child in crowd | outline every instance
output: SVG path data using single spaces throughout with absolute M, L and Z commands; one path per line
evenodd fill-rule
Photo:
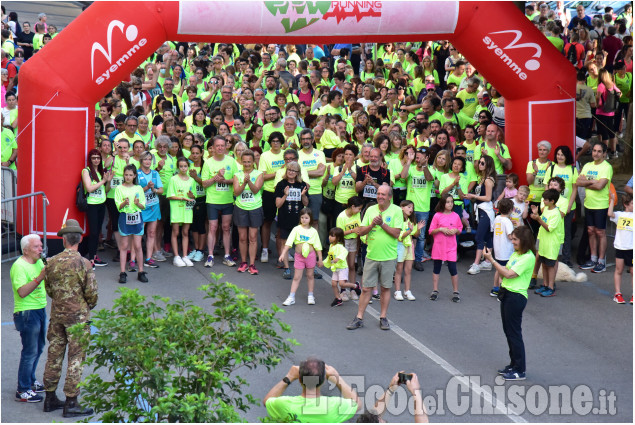
M 311 305 L 315 304 L 314 289 L 314 269 L 317 263 L 318 267 L 323 267 L 322 256 L 322 247 L 318 232 L 313 226 L 313 217 L 311 209 L 305 207 L 300 212 L 300 224 L 292 229 L 287 239 L 284 247 L 280 255 L 279 260 L 281 263 L 286 258 L 290 248 L 295 245 L 294 266 L 295 270 L 290 293 L 286 300 L 283 303 L 284 306 L 295 304 L 295 294 L 298 288 L 304 269 L 306 269 L 306 275 L 308 283 L 308 294 L 307 303 Z M 316 255 L 318 259 L 316 263 Z
M 550 297 L 555 295 L 555 277 L 557 268 L 558 256 L 561 244 L 561 232 L 563 236 L 563 219 L 560 211 L 556 206 L 560 197 L 559 192 L 555 189 L 546 189 L 542 197 L 545 207 L 540 215 L 537 206 L 532 204 L 532 210 L 531 219 L 536 220 L 540 227 L 538 234 L 538 256 L 532 277 L 532 280 L 536 278 L 538 266 L 542 265 L 543 269 L 543 285 L 534 292 L 544 297 Z
M 498 206 L 499 214 L 494 221 L 494 230 L 493 241 L 494 257 L 498 263 L 505 267 L 515 248 L 511 242 L 512 234 L 514 227 L 510 218 L 510 214 L 514 206 L 512 199 L 500 199 Z M 492 290 L 490 291 L 490 295 L 494 297 L 498 296 L 499 291 L 502 279 L 498 271 L 496 271 Z
M 458 287 L 458 277 L 456 264 L 457 258 L 457 242 L 456 235 L 462 231 L 462 225 L 460 217 L 453 211 L 454 203 L 454 199 L 450 194 L 442 195 L 436 207 L 436 212 L 432 220 L 429 228 L 429 232 L 433 237 L 434 241 L 431 256 L 434 261 L 433 280 L 433 290 L 429 299 L 435 301 L 438 297 L 438 285 L 442 262 L 446 261 L 450 272 L 453 290 L 453 296 L 451 300 L 456 303 L 460 302 Z
M 503 199 L 511 199 L 515 198 L 518 192 L 517 188 L 519 179 L 517 174 L 511 173 L 506 176 L 506 180 L 505 187 L 497 199 L 497 203 Z
M 171 243 L 174 256 L 173 260 L 173 264 L 177 267 L 193 266 L 193 262 L 187 256 L 189 240 L 189 229 L 193 219 L 193 211 L 196 201 L 194 193 L 196 193 L 196 182 L 189 174 L 189 162 L 185 157 L 180 157 L 177 161 L 178 174 L 172 177 L 169 182 L 166 196 L 170 201 L 170 221 L 172 226 Z M 183 257 L 179 256 L 178 247 L 178 242 L 179 230 L 181 230 Z
M 416 299 L 410 290 L 411 282 L 411 276 L 414 259 L 414 246 L 412 243 L 412 237 L 416 238 L 425 226 L 424 219 L 416 223 L 416 217 L 414 211 L 414 203 L 409 200 L 403 200 L 400 204 L 403 213 L 404 221 L 403 227 L 398 239 L 398 251 L 397 264 L 394 277 L 394 281 L 395 289 L 394 298 L 399 301 L 404 300 L 404 295 L 409 300 L 413 301 Z M 403 272 L 405 291 L 403 295 L 400 289 Z
M 627 193 L 623 196 L 622 201 L 624 207 L 624 211 L 614 211 L 614 207 L 617 200 L 614 193 L 610 193 L 610 201 L 608 211 L 608 215 L 611 221 L 615 222 L 617 227 L 614 244 L 616 252 L 616 266 L 614 274 L 614 278 L 615 294 L 613 300 L 619 304 L 624 304 L 625 302 L 621 292 L 621 278 L 625 266 L 628 267 L 631 275 L 631 287 L 633 278 L 633 200 L 632 195 Z M 633 304 L 633 297 L 631 297 L 630 304 Z
M 358 235 L 361 222 L 361 217 L 360 213 L 363 207 L 363 199 L 357 196 L 352 196 L 348 200 L 346 209 L 339 214 L 336 221 L 336 226 L 344 231 L 344 245 L 348 252 L 347 259 L 347 265 L 349 272 L 348 282 L 359 284 L 356 280 L 355 262 L 357 254 L 359 240 Z M 357 291 L 351 291 L 351 299 L 358 300 L 358 295 Z
M 144 227 L 141 215 L 141 211 L 145 209 L 145 195 L 142 187 L 137 184 L 137 174 L 136 167 L 131 164 L 125 166 L 123 170 L 123 183 L 116 187 L 114 197 L 115 203 L 120 213 L 117 225 L 121 238 L 119 247 L 120 261 L 120 271 L 119 283 L 123 284 L 127 283 L 127 275 L 125 271 L 125 263 L 129 246 L 136 254 L 136 258 L 143 259 L 142 244 L 142 237 L 144 233 Z M 143 271 L 143 262 L 140 260 L 139 265 L 138 280 L 142 282 L 148 282 L 147 273 Z
M 346 263 L 348 252 L 344 245 L 344 231 L 336 226 L 329 231 L 329 239 L 330 245 L 326 260 L 324 262 L 325 267 L 331 268 L 332 274 L 332 286 L 335 297 L 330 307 L 341 306 L 346 295 L 346 302 L 349 298 L 346 293 L 346 288 L 353 288 L 361 290 L 353 283 L 348 283 L 349 271 Z
M 516 196 L 512 200 L 513 204 L 513 208 L 510 214 L 510 218 L 515 229 L 521 225 L 523 225 L 523 221 L 527 218 L 529 210 L 529 199 L 528 201 L 529 190 L 528 186 L 524 185 L 519 187 Z

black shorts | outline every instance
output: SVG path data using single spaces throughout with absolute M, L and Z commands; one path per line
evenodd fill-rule
M 603 230 L 606 229 L 608 213 L 608 208 L 604 209 L 590 209 L 585 207 L 585 223 L 587 227 L 594 227 L 597 229 Z
M 206 234 L 207 211 L 206 207 L 205 196 L 203 196 L 196 199 L 196 203 L 193 210 L 193 220 L 190 229 L 193 232 L 200 234 Z
M 292 229 L 279 228 L 279 237 L 282 239 L 286 240 L 290 234 L 292 230 Z
M 616 258 L 623 259 L 626 267 L 633 267 L 633 250 L 624 250 L 616 249 Z
M 607 140 L 616 136 L 612 133 L 616 131 L 615 121 L 616 121 L 614 116 L 596 115 L 598 123 L 597 124 L 597 131 L 600 136 L 601 140 Z
M 272 222 L 275 218 L 277 211 L 275 204 L 275 196 L 274 192 L 269 192 L 263 189 L 262 196 L 262 205 L 264 220 L 266 222 Z
M 576 136 L 586 140 L 589 140 L 591 136 L 591 130 L 593 122 L 593 118 L 576 118 Z
M 538 261 L 548 267 L 553 267 L 556 265 L 557 261 L 558 260 L 552 259 L 547 259 L 547 258 L 543 256 L 539 256 L 539 260 Z

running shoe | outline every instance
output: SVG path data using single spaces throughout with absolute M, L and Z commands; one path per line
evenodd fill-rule
M 194 264 L 193 263 L 190 258 L 186 257 L 182 257 L 183 262 L 184 262 L 187 267 L 193 267 Z
M 214 263 L 214 257 L 211 255 L 210 254 L 207 258 L 206 263 L 205 261 L 204 267 L 209 268 L 213 267 Z
M 186 265 L 186 264 L 183 259 L 179 256 L 175 256 L 173 259 L 173 265 L 177 267 L 185 267 Z
M 283 302 L 283 306 L 289 306 L 295 304 L 295 298 L 290 296 Z
M 524 380 L 526 379 L 526 376 L 524 372 L 519 372 L 511 371 L 507 373 L 502 375 L 503 379 L 507 381 L 511 381 Z
M 223 264 L 229 267 L 233 267 L 237 265 L 236 264 L 231 257 L 232 256 L 226 255 L 223 260 Z
M 331 307 L 335 307 L 340 306 L 343 304 L 343 300 L 338 298 L 336 298 L 332 301 L 331 306 Z
M 405 299 L 403 297 L 401 291 L 395 291 L 394 296 L 395 300 L 402 301 Z
M 546 288 L 540 295 L 543 297 L 551 297 L 556 295 L 555 292 L 555 290 L 550 288 Z
M 540 295 L 547 289 L 549 288 L 546 286 L 541 286 L 541 287 L 535 290 L 534 293 Z
M 264 247 L 262 250 L 260 259 L 261 263 L 268 263 L 269 260 L 268 255 L 268 249 L 264 249 Z
M 467 272 L 468 274 L 473 275 L 480 273 L 481 269 L 478 264 L 475 264 L 475 263 L 471 265 Z
M 93 264 L 94 266 L 101 267 L 108 266 L 108 263 L 102 260 L 97 256 L 94 257 Z
M 414 295 L 413 295 L 411 291 L 406 291 L 405 294 L 406 298 L 411 301 L 417 300 L 416 299 Z
M 248 270 L 249 274 L 254 275 L 258 275 L 258 271 L 254 264 L 253 264 L 249 266 Z
M 342 301 L 345 302 L 349 301 L 350 298 L 349 297 L 347 293 L 346 289 L 342 289 L 340 292 L 340 296 Z
M 347 325 L 347 329 L 350 330 L 354 330 L 360 328 L 361 328 L 364 326 L 363 319 L 361 319 L 357 317 L 355 317 L 352 322 Z
M 21 393 L 17 391 L 16 390 L 15 400 L 18 402 L 34 403 L 43 401 L 43 397 L 37 394 L 33 391 L 30 389 Z
M 380 317 L 379 324 L 381 330 L 390 330 L 390 326 L 388 321 L 387 318 L 383 317 L 384 318 Z
M 290 269 L 288 268 L 286 268 L 282 275 L 283 279 L 287 280 L 291 280 L 292 279 L 292 275 Z
M 453 292 L 453 298 L 452 296 L 451 301 L 455 303 L 459 303 L 460 301 L 459 293 L 457 292 Z
M 45 389 L 43 384 L 36 380 L 35 381 L 31 387 L 31 390 L 36 393 L 40 393 L 45 392 Z
M 606 265 L 598 262 L 595 266 L 591 271 L 594 273 L 601 273 L 606 271 Z
M 492 270 L 492 266 L 491 262 L 487 261 L 482 261 L 479 266 L 480 270 L 485 271 L 487 271 Z
M 500 288 L 498 287 L 493 287 L 490 292 L 490 296 L 493 297 L 497 297 L 499 293 Z
M 238 266 L 237 272 L 242 273 L 247 271 L 249 267 L 247 262 L 242 262 L 239 267 Z
M 192 261 L 197 262 L 199 262 L 203 260 L 204 259 L 204 255 L 202 251 L 198 250 L 196 250 L 196 252 L 194 256 L 194 258 L 192 258 Z
M 429 297 L 430 300 L 435 301 L 438 299 L 438 291 L 432 291 L 431 295 Z
M 146 267 L 153 268 L 159 268 L 159 266 L 155 260 L 151 258 L 150 259 L 146 259 L 144 262 L 144 266 Z
M 123 284 L 127 283 L 127 274 L 125 272 L 121 272 L 119 276 L 119 278 L 118 283 Z
M 585 263 L 579 266 L 580 269 L 585 270 L 589 270 L 593 269 L 596 265 L 597 263 L 593 261 L 590 260 Z
M 307 300 L 307 304 L 312 305 L 313 305 L 317 302 L 315 302 L 315 297 L 312 295 L 308 295 Z
M 165 256 L 160 252 L 162 251 L 157 251 L 152 254 L 152 259 L 156 261 L 157 262 L 165 262 L 166 260 Z
M 144 271 L 138 273 L 138 280 L 141 282 L 146 283 L 149 281 L 147 277 L 147 273 Z
M 128 265 L 128 272 L 136 272 L 137 270 L 137 266 L 135 261 L 130 261 Z
M 613 299 L 613 301 L 619 304 L 625 304 L 625 301 L 622 294 L 620 293 L 616 293 Z

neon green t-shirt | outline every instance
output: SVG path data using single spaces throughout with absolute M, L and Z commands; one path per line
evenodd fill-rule
M 517 252 L 513 253 L 506 264 L 506 268 L 515 272 L 518 276 L 514 278 L 502 278 L 502 287 L 509 291 L 521 294 L 527 298 L 527 290 L 529 286 L 535 263 L 535 256 L 532 251 L 528 251 L 522 255 Z
M 226 154 L 222 161 L 218 161 L 211 157 L 205 161 L 201 175 L 202 180 L 208 180 L 213 178 L 221 169 L 225 169 L 224 178 L 226 180 L 231 180 L 236 171 L 236 161 L 230 156 Z M 234 203 L 233 191 L 233 187 L 232 183 L 217 182 L 206 188 L 206 203 L 219 205 L 230 204 Z
M 317 170 L 321 163 L 326 165 L 326 160 L 323 152 L 314 148 L 310 153 L 306 153 L 303 149 L 298 151 L 299 161 L 302 170 L 306 170 L 308 172 Z M 315 177 L 310 177 L 308 183 L 310 187 L 309 188 L 308 195 L 322 194 L 322 188 L 321 184 L 323 177 L 323 172 L 322 175 Z
M 475 151 L 478 149 L 478 143 L 474 140 L 470 143 L 465 142 L 461 144 L 466 148 L 466 161 L 471 164 L 474 160 Z
M 411 165 L 409 170 L 407 182 L 407 194 L 406 199 L 412 201 L 414 204 L 414 210 L 418 212 L 428 212 L 430 209 L 430 204 L 431 188 L 433 188 L 433 182 L 426 181 L 424 170 L 419 171 L 415 165 Z
M 329 199 L 333 200 L 335 197 L 335 193 L 336 189 L 332 182 L 334 165 L 332 162 L 326 165 L 327 168 L 328 178 L 327 184 L 323 186 L 322 190 L 322 194 L 325 199 Z
M 13 152 L 13 150 L 18 148 L 14 132 L 12 130 L 3 127 L 1 134 L 2 139 L 1 152 L 1 162 L 7 162 L 10 158 Z M 16 166 L 15 161 L 9 168 L 16 170 Z
M 258 169 L 266 174 L 272 174 L 276 172 L 282 168 L 285 164 L 284 159 L 284 154 L 282 150 L 277 154 L 273 153 L 270 149 L 269 151 L 263 152 L 261 156 Z M 274 192 L 275 186 L 274 179 L 270 179 L 272 180 L 265 181 L 263 186 L 263 190 L 270 192 Z
M 564 225 L 560 211 L 557 207 L 550 210 L 546 209 L 541 213 L 541 218 L 546 224 L 549 229 L 548 231 L 541 225 L 538 233 L 539 247 L 538 253 L 546 258 L 556 260 L 558 257 L 560 246 L 560 237 L 561 227 Z
M 441 193 L 445 188 L 453 184 L 455 179 L 448 174 L 443 174 L 440 178 L 439 192 Z M 448 193 L 453 197 L 455 205 L 463 205 L 463 200 L 461 200 L 459 196 L 457 187 L 453 187 Z M 462 173 L 459 178 L 459 187 L 464 194 L 467 194 L 468 190 L 468 181 Z
M 300 244 L 303 244 L 302 249 L 302 254 L 305 258 L 310 253 L 310 249 L 309 245 L 311 245 L 315 251 L 321 251 L 322 247 L 318 232 L 315 228 L 311 227 L 306 229 L 301 225 L 297 225 L 292 230 L 287 239 L 285 244 L 290 247 Z
M 361 226 L 361 217 L 360 213 L 355 214 L 349 217 L 345 210 L 338 215 L 336 222 L 336 226 L 342 229 L 344 232 L 352 230 Z M 353 239 L 357 238 L 357 234 L 351 233 L 344 236 L 345 239 Z
M 394 183 L 393 188 L 402 189 L 407 189 L 407 179 L 403 179 L 396 177 L 401 174 L 404 166 L 397 156 L 397 158 L 392 160 L 388 163 L 388 170 L 390 170 L 390 176 L 394 179 Z
M 355 180 L 348 169 L 341 178 L 336 188 L 335 193 L 335 201 L 345 205 L 351 197 L 356 195 L 357 193 L 355 189 Z M 341 174 L 342 170 L 342 165 L 334 170 L 334 174 L 337 175 Z
M 352 400 L 339 397 L 333 397 L 321 396 L 318 398 L 305 398 L 301 396 L 282 396 L 269 398 L 266 403 L 266 408 L 269 415 L 275 420 L 282 421 L 286 421 L 290 419 L 290 415 L 296 415 L 298 421 L 305 423 L 337 423 L 346 422 L 354 416 L 357 410 L 357 404 Z
M 92 192 L 87 192 L 85 188 L 83 189 L 87 195 L 87 203 L 93 205 L 101 204 L 105 202 L 106 196 L 105 190 L 106 188 L 104 184 Z M 95 171 L 97 175 L 99 181 L 95 181 L 91 179 L 91 184 L 97 184 L 102 178 L 98 171 Z M 86 169 L 86 173 L 89 173 L 88 168 L 82 169 L 82 176 Z M 88 174 L 88 175 L 90 179 L 90 174 Z
M 132 214 L 140 211 L 145 208 L 146 199 L 142 187 L 134 184 L 128 188 L 122 184 L 122 185 L 116 187 L 114 197 L 117 208 L 122 213 Z M 127 198 L 129 199 L 129 204 L 123 208 L 119 208 L 120 204 Z M 144 208 L 139 208 L 134 201 L 136 197 Z
M 538 169 L 535 178 L 534 183 L 529 185 L 530 192 L 528 198 L 530 201 L 537 202 L 540 200 L 545 190 L 547 185 L 547 181 L 545 178 L 547 170 L 551 167 L 552 163 L 553 162 L 549 161 L 542 163 L 536 160 L 528 162 L 527 166 L 526 173 L 531 174 L 535 172 L 533 165 L 535 163 Z
M 183 180 L 179 175 L 174 175 L 168 183 L 166 197 L 182 197 L 190 199 L 190 201 L 180 200 L 170 200 L 170 220 L 171 224 L 178 223 L 192 223 L 193 219 L 193 209 L 195 205 L 195 199 L 188 198 L 188 193 L 190 190 L 195 197 L 196 195 L 196 181 L 188 175 L 187 180 Z
M 494 162 L 497 174 L 504 174 L 504 168 L 499 158 L 495 153 L 495 147 L 491 148 L 485 143 L 480 144 L 480 149 L 476 149 L 474 153 L 474 162 L 478 161 L 481 157 L 483 151 L 485 151 L 485 155 L 491 156 Z M 501 152 L 501 156 L 505 159 L 511 159 L 508 147 L 498 142 L 496 144 L 500 146 Z
M 336 243 L 330 245 L 328 253 L 324 262 L 324 266 L 329 268 L 333 271 L 341 269 L 344 269 L 348 267 L 347 260 L 348 252 L 343 244 Z M 334 263 L 332 262 L 336 259 L 338 260 Z
M 572 193 L 572 189 L 573 185 L 577 180 L 579 174 L 577 170 L 574 166 L 569 165 L 562 167 L 555 165 L 548 168 L 545 177 L 544 182 L 548 185 L 549 180 L 553 177 L 559 177 L 563 179 L 565 183 L 565 190 L 563 196 L 568 199 L 573 195 L 575 199 L 576 194 Z M 572 210 L 576 209 L 576 202 L 574 201 L 572 205 Z M 566 209 L 564 212 L 566 213 Z
M 367 258 L 376 261 L 384 261 L 395 260 L 397 257 L 397 239 L 390 235 L 379 226 L 374 226 L 367 235 L 367 242 L 368 247 L 367 254 Z M 392 228 L 402 229 L 403 223 L 403 213 L 400 207 L 391 203 L 385 211 L 381 212 L 378 205 L 371 206 L 366 212 L 363 219 L 362 226 L 368 226 L 377 215 L 381 215 L 384 223 Z
M 246 184 L 242 193 L 236 196 L 235 205 L 243 210 L 250 211 L 262 207 L 262 187 L 257 193 L 253 193 L 248 184 Z M 258 178 L 264 172 L 257 170 L 252 170 L 249 176 L 250 181 L 254 184 Z M 240 170 L 235 173 L 239 183 L 242 185 L 245 175 L 244 171 Z
M 602 190 L 585 189 L 585 194 L 584 207 L 591 209 L 603 209 L 608 208 L 609 202 L 609 191 L 610 185 L 613 175 L 613 169 L 609 162 L 604 161 L 597 166 L 593 161 L 584 165 L 584 166 L 580 174 L 585 176 L 590 180 L 608 179 L 608 182 Z
M 35 264 L 28 263 L 23 257 L 19 257 L 12 266 L 10 270 L 10 276 L 13 290 L 14 302 L 14 313 L 22 311 L 41 309 L 47 307 L 47 302 L 44 279 L 30 294 L 23 298 L 18 295 L 18 289 L 28 283 L 34 280 L 41 272 L 44 267 L 42 260 L 38 260 Z

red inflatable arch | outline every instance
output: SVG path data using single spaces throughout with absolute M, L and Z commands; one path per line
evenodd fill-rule
M 574 69 L 551 44 L 511 2 L 463 2 L 453 1 L 431 2 L 331 1 L 169 2 L 128 2 L 95 2 L 51 42 L 46 49 L 29 60 L 20 71 L 21 92 L 19 102 L 19 153 L 18 190 L 20 194 L 44 190 L 50 201 L 48 215 L 54 228 L 61 222 L 67 207 L 71 207 L 70 217 L 80 217 L 74 206 L 74 189 L 80 178 L 79 170 L 85 166 L 87 151 L 93 146 L 94 104 L 147 58 L 166 40 L 254 43 L 295 43 L 376 42 L 449 39 L 506 99 L 506 139 L 513 161 L 513 170 L 523 178 L 527 161 L 534 156 L 536 143 L 545 139 L 557 144 L 574 144 L 575 101 L 569 95 L 575 91 Z M 30 231 L 41 233 L 38 223 L 29 223 Z

